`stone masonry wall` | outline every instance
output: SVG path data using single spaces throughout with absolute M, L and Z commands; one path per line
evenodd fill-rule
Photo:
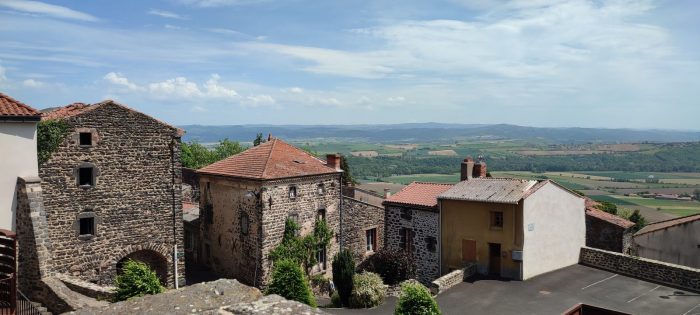
M 384 247 L 384 209 L 349 197 L 343 197 L 342 205 L 343 211 L 343 222 L 342 226 L 343 234 L 343 246 L 351 250 L 355 258 L 356 265 L 358 265 L 373 253 L 367 251 L 366 231 L 373 228 L 376 228 L 376 243 L 377 247 L 374 252 Z
M 291 216 L 296 216 L 301 227 L 301 236 L 313 232 L 314 224 L 320 209 L 325 209 L 325 215 L 329 228 L 334 232 L 335 236 L 326 252 L 327 262 L 324 270 L 315 267 L 312 273 L 322 273 L 331 276 L 331 265 L 332 257 L 339 251 L 341 190 L 339 174 L 325 175 L 304 177 L 265 182 L 262 197 L 262 223 L 261 272 L 257 274 L 263 286 L 268 282 L 271 273 L 272 263 L 268 258 L 269 254 L 281 241 L 284 233 L 285 221 Z M 292 200 L 289 196 L 289 186 L 295 186 L 297 190 L 297 197 Z M 319 184 L 323 184 L 325 191 L 322 196 L 317 193 Z
M 580 263 L 586 265 L 611 271 L 617 273 L 622 274 L 689 290 L 696 292 L 700 292 L 700 269 L 693 268 L 623 254 L 586 247 L 582 247 L 580 257 Z
M 180 250 L 183 245 L 183 233 L 181 191 L 180 139 L 175 129 L 145 115 L 112 103 L 108 103 L 64 120 L 73 128 L 71 132 L 46 163 L 40 166 L 49 238 L 52 244 L 51 257 L 55 271 L 73 276 L 85 281 L 106 285 L 111 284 L 116 273 L 116 265 L 121 259 L 135 251 L 144 250 L 155 252 L 166 260 L 168 268 L 167 285 L 172 286 L 174 282 L 173 245 L 177 244 Z M 77 166 L 92 164 L 96 167 L 95 185 L 91 187 L 78 187 L 77 182 Z M 79 217 L 94 215 L 96 225 L 94 237 L 79 236 Z M 93 131 L 92 146 L 80 146 L 78 140 L 80 131 Z M 178 260 L 180 280 L 184 278 L 184 257 Z
M 452 287 L 462 282 L 477 273 L 477 265 L 474 263 L 466 263 L 465 267 L 461 269 L 454 270 L 431 282 L 430 289 L 432 294 L 436 295 L 443 292 Z
M 590 215 L 586 215 L 586 246 L 605 250 L 618 252 L 622 253 L 626 247 L 625 244 L 628 244 L 631 232 L 619 226 L 597 218 Z
M 386 205 L 385 210 L 385 247 L 392 249 L 400 250 L 401 234 L 401 228 L 410 228 L 413 232 L 413 258 L 416 265 L 417 277 L 421 283 L 428 285 L 435 279 L 439 277 L 439 258 L 440 256 L 438 243 L 439 241 L 439 214 L 435 211 L 424 209 L 412 208 L 395 205 Z

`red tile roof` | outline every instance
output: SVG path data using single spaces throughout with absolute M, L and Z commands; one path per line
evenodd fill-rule
M 319 159 L 302 150 L 295 147 L 279 139 L 272 139 L 272 140 L 254 147 L 250 148 L 243 152 L 232 156 L 199 169 L 197 172 L 201 174 L 206 174 L 265 180 L 323 174 L 329 174 L 342 172 L 326 165 L 326 162 Z
M 14 99 L 6 94 L 0 93 L 0 116 L 5 118 L 9 117 L 14 118 L 36 118 L 40 117 L 41 113 L 35 109 L 25 104 Z
M 635 223 L 623 218 L 606 212 L 596 208 L 599 203 L 587 197 L 585 201 L 586 208 L 585 212 L 587 216 L 588 215 L 610 223 L 621 227 L 625 229 L 629 228 L 635 225 Z
M 692 222 L 700 219 L 700 214 L 691 215 L 673 219 L 652 223 L 647 225 L 636 233 L 635 232 L 635 236 L 652 232 L 659 230 L 668 228 L 674 226 Z
M 413 182 L 404 188 L 396 194 L 391 196 L 385 200 L 385 203 L 390 203 L 408 205 L 426 207 L 437 207 L 437 197 L 454 186 L 453 184 L 443 184 L 419 182 Z

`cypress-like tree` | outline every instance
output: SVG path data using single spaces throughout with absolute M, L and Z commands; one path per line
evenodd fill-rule
M 334 256 L 332 264 L 333 274 L 333 281 L 341 301 L 344 306 L 349 306 L 349 301 L 353 288 L 353 279 L 355 272 L 355 264 L 351 252 L 347 249 L 343 249 Z

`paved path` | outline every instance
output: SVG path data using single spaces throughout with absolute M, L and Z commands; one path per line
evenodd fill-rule
M 581 265 L 575 265 L 525 281 L 490 280 L 484 279 L 461 283 L 438 296 L 437 300 L 443 314 L 560 314 L 575 304 L 582 303 L 609 308 L 634 314 L 700 315 L 700 294 L 656 284 Z M 370 310 L 354 310 L 326 309 L 330 314 L 393 314 L 396 298 L 389 298 L 385 304 Z

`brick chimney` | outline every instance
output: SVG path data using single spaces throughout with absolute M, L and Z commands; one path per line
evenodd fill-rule
M 483 156 L 479 156 L 478 161 L 474 166 L 473 175 L 476 178 L 486 178 L 487 168 L 486 162 L 484 160 Z
M 472 179 L 474 167 L 474 161 L 471 156 L 467 156 L 461 164 L 460 181 L 462 181 Z
M 337 170 L 341 170 L 341 158 L 339 154 L 327 154 L 326 159 L 327 157 L 327 161 L 326 165 Z
M 390 197 L 391 196 L 391 192 L 389 188 L 384 188 L 384 199 L 386 199 Z

